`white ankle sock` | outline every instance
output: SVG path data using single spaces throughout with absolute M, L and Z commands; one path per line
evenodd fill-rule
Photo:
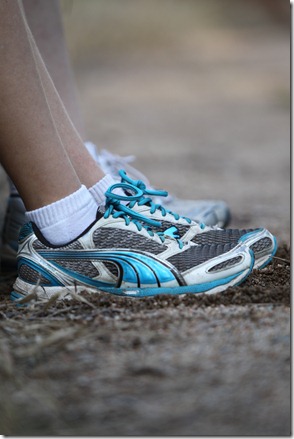
M 92 195 L 96 202 L 98 206 L 106 204 L 105 203 L 105 193 L 110 186 L 117 183 L 110 174 L 106 174 L 105 176 L 94 185 L 88 189 L 91 195 Z M 125 195 L 122 189 L 118 188 L 115 191 L 115 193 L 125 196 Z
M 112 177 L 109 173 L 100 180 L 94 185 L 88 189 L 90 193 L 95 200 L 98 206 L 106 204 L 105 203 L 105 195 L 104 195 L 107 189 L 112 185 L 116 183 L 117 183 Z M 10 193 L 12 195 L 19 195 L 17 190 L 11 179 L 8 179 L 9 183 Z M 117 188 L 116 193 L 121 193 L 121 195 L 124 195 L 123 191 Z
M 54 245 L 60 245 L 68 243 L 76 238 L 96 219 L 97 205 L 93 198 L 85 186 L 81 186 L 77 191 L 62 199 L 48 205 L 32 211 L 26 212 L 26 216 L 28 220 L 34 222 L 48 241 Z

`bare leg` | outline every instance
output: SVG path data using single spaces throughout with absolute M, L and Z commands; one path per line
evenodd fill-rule
M 34 59 L 23 18 L 17 1 L 0 0 L 0 57 L 1 61 L 0 80 L 0 99 L 2 103 L 0 107 L 0 159 L 2 164 L 18 189 L 27 209 L 32 210 L 53 202 L 70 194 L 78 189 L 81 185 L 80 181 L 63 146 L 52 116 Z
M 63 144 L 67 152 L 79 178 L 82 183 L 88 187 L 93 186 L 99 180 L 103 178 L 104 174 L 86 149 L 81 138 L 68 115 L 66 110 L 59 96 L 38 49 L 30 30 L 27 25 L 27 29 L 37 68 L 47 98 L 48 104 L 53 115 L 56 128 Z
M 78 148 L 83 150 L 83 143 L 77 134 L 60 100 L 46 69 L 42 67 L 42 60 L 38 55 L 24 15 L 21 0 L 0 0 L 0 58 L 3 63 L 0 75 L 0 152 L 0 161 L 17 187 L 26 207 L 28 219 L 36 224 L 43 235 L 51 244 L 59 245 L 69 242 L 81 234 L 91 223 L 95 221 L 98 201 L 94 198 L 81 181 L 65 148 L 63 143 L 75 142 L 73 149 Z M 101 183 L 92 177 L 98 186 L 98 200 L 104 202 L 104 190 L 101 190 Z M 89 174 L 96 168 L 88 167 Z
M 27 21 L 38 47 L 45 64 L 61 99 L 73 123 L 83 140 L 86 140 L 83 120 L 78 100 L 73 74 L 65 41 L 59 3 L 59 0 L 23 0 L 23 5 L 25 10 Z
M 0 112 L 1 128 L 0 143 L 1 147 L 0 158 L 4 167 L 14 182 L 24 200 L 27 209 L 31 210 L 53 202 L 72 192 L 82 183 L 90 186 L 96 183 L 104 175 L 85 149 L 64 108 L 33 41 L 21 12 L 21 3 L 1 0 L 0 37 L 3 42 L 0 49 L 0 56 L 3 63 L 0 79 L 0 95 L 5 105 L 1 106 Z M 70 160 L 63 146 L 66 144 L 72 156 Z M 59 170 L 60 180 L 52 177 Z M 63 172 L 63 166 L 67 162 L 65 168 L 69 172 Z M 31 178 L 27 178 L 29 168 Z M 44 170 L 44 162 L 48 169 Z M 75 184 L 72 183 L 75 176 Z M 32 167 L 32 158 L 34 162 Z

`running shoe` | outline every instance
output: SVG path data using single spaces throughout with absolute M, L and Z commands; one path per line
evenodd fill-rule
M 277 242 L 275 237 L 265 228 L 248 229 L 221 229 L 217 227 L 206 226 L 206 224 L 197 222 L 166 209 L 162 204 L 158 204 L 153 201 L 153 197 L 159 198 L 167 196 L 167 192 L 151 189 L 147 189 L 143 181 L 131 179 L 124 170 L 120 170 L 119 174 L 122 183 L 126 183 L 135 187 L 140 191 L 135 198 L 133 193 L 128 205 L 132 209 L 147 217 L 160 222 L 160 226 L 158 230 L 165 234 L 185 241 L 191 241 L 196 244 L 232 244 L 233 246 L 239 243 L 244 243 L 254 252 L 255 260 L 254 269 L 263 268 L 271 261 L 277 249 Z
M 118 174 L 122 183 L 127 183 L 141 190 L 140 194 L 132 198 L 132 201 L 127 195 L 125 200 L 131 209 L 159 222 L 158 231 L 170 236 L 174 238 L 178 238 L 184 241 L 191 241 L 197 244 L 221 244 L 228 243 L 233 245 L 233 246 L 243 242 L 253 250 L 255 257 L 254 269 L 263 268 L 270 263 L 277 249 L 277 244 L 276 239 L 266 228 L 248 229 L 222 229 L 197 222 L 173 212 L 165 208 L 160 204 L 154 202 L 154 196 L 157 201 L 162 197 L 166 197 L 168 192 L 148 189 L 143 181 L 131 179 L 122 169 Z M 6 213 L 2 238 L 1 259 L 1 268 L 2 274 L 16 272 L 16 259 L 18 244 L 18 238 L 19 232 L 25 221 L 25 210 L 24 205 L 21 199 L 18 195 L 10 196 Z M 114 193 L 113 198 L 113 202 L 116 196 Z
M 224 201 L 216 200 L 193 200 L 181 199 L 169 194 L 164 201 L 155 200 L 156 203 L 161 202 L 164 207 L 172 211 L 179 212 L 183 215 L 193 219 L 199 222 L 203 222 L 208 225 L 217 225 L 220 227 L 225 227 L 229 224 L 231 217 L 229 207 Z M 121 169 L 125 169 L 130 177 L 135 180 L 140 180 L 144 182 L 147 187 L 151 188 L 150 183 L 145 175 L 129 164 L 136 158 L 133 156 L 128 156 L 124 157 L 110 153 L 110 152 L 104 149 L 100 150 L 91 142 L 85 142 L 85 145 L 91 155 L 105 173 L 111 174 L 113 178 L 119 181 L 118 172 Z
M 115 295 L 139 298 L 161 294 L 181 295 L 187 293 L 216 293 L 225 291 L 228 287 L 241 284 L 251 272 L 254 262 L 253 252 L 243 242 L 236 245 L 230 243 L 216 244 L 196 244 L 192 242 L 184 242 L 153 231 L 151 227 L 158 228 L 158 222 L 146 217 L 118 202 L 118 196 L 109 196 L 119 184 L 111 187 L 107 192 L 106 211 L 97 211 L 97 221 L 75 240 L 66 245 L 58 246 L 51 245 L 42 235 L 35 224 L 29 223 L 23 226 L 19 235 L 18 264 L 18 276 L 13 286 L 12 299 L 21 299 L 34 291 L 39 297 L 48 298 L 58 293 L 64 298 L 70 298 L 72 293 L 79 293 L 86 290 L 89 294 L 104 291 Z M 132 185 L 123 184 L 123 189 L 137 193 Z

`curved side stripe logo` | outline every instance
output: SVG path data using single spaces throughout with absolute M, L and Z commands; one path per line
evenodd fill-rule
M 99 251 L 84 251 L 72 252 L 56 251 L 52 252 L 40 251 L 39 254 L 56 266 L 60 270 L 68 274 L 77 279 L 83 280 L 87 283 L 98 286 L 105 285 L 102 278 L 100 281 L 93 279 L 89 279 L 86 272 L 82 275 L 73 271 L 64 268 L 58 264 L 58 259 L 65 259 L 78 260 L 85 259 L 95 261 L 107 261 L 115 263 L 121 268 L 121 282 L 131 283 L 138 286 L 143 285 L 141 284 L 152 285 L 156 284 L 159 286 L 164 283 L 176 280 L 176 277 L 168 266 L 152 257 L 140 253 L 128 251 L 117 251 L 111 252 Z

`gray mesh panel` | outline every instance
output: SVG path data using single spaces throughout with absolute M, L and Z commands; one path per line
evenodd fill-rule
M 242 257 L 240 256 L 238 256 L 225 261 L 216 265 L 207 271 L 212 272 L 214 272 L 222 270 L 226 268 L 232 267 L 233 266 L 242 260 Z
M 94 232 L 93 237 L 94 244 L 97 249 L 104 249 L 119 248 L 140 250 L 149 252 L 153 254 L 158 254 L 164 251 L 167 247 L 148 238 L 131 231 L 123 230 L 119 229 L 99 228 Z
M 57 249 L 53 248 L 47 246 L 38 240 L 35 240 L 33 244 L 33 248 L 36 250 L 43 250 L 50 249 L 50 251 L 58 250 L 77 249 L 81 249 L 83 248 L 81 244 L 77 241 L 74 242 L 67 245 L 56 248 Z
M 262 252 L 264 250 L 272 247 L 272 241 L 269 237 L 265 237 L 256 242 L 250 247 L 253 252 L 256 253 Z
M 185 251 L 168 258 L 168 261 L 174 265 L 181 273 L 191 268 L 199 265 L 204 262 L 208 261 L 208 260 L 225 253 L 232 249 L 236 245 L 232 243 L 227 243 L 225 244 L 220 244 L 202 245 L 191 247 Z
M 35 284 L 39 281 L 41 285 L 50 285 L 50 281 L 42 276 L 35 270 L 28 266 L 24 264 L 22 264 L 18 271 L 18 275 L 23 281 Z
M 117 267 L 114 263 L 107 261 L 103 261 L 103 263 L 108 270 L 115 276 L 117 277 L 119 274 L 118 268 Z
M 204 245 L 205 244 L 219 244 L 232 243 L 236 244 L 242 236 L 248 233 L 253 231 L 253 229 L 227 229 L 223 230 L 212 230 L 207 232 L 201 233 L 195 236 L 192 241 L 195 243 Z
M 88 260 L 68 260 L 64 259 L 66 260 L 57 260 L 56 262 L 63 267 L 67 269 L 91 278 L 93 278 L 99 275 L 99 272 L 93 264 Z

